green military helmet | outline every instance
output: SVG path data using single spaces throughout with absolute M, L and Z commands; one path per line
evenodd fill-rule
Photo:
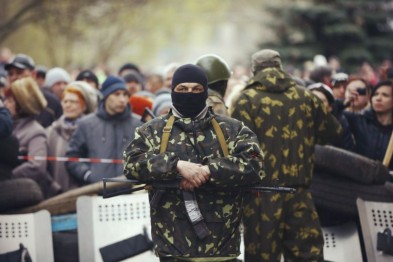
M 198 66 L 202 68 L 205 72 L 207 76 L 208 80 L 208 85 L 210 85 L 216 82 L 223 80 L 227 80 L 231 77 L 231 72 L 229 67 L 227 63 L 220 57 L 216 55 L 212 54 L 206 54 L 208 55 L 204 55 L 197 59 L 196 64 Z

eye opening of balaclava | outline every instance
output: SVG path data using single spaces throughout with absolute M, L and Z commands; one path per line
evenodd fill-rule
M 194 118 L 205 108 L 206 104 L 206 100 L 208 96 L 207 78 L 203 70 L 197 66 L 191 64 L 187 64 L 178 68 L 175 72 L 173 76 L 172 83 L 172 90 L 171 94 L 172 100 L 173 105 L 179 113 L 185 117 L 190 118 Z M 192 93 L 190 92 L 184 93 L 174 92 L 175 87 L 182 83 L 198 83 L 204 87 L 204 92 L 198 93 Z

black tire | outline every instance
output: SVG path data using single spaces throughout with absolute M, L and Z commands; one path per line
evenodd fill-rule
M 388 169 L 379 161 L 373 160 L 358 154 L 346 150 L 331 146 L 325 146 L 315 145 L 315 170 L 330 174 L 333 176 L 341 177 L 350 179 L 359 183 L 368 184 L 384 184 L 384 183 L 388 177 Z
M 385 202 L 393 202 L 393 194 L 385 185 L 377 184 L 371 184 L 367 185 L 356 182 L 352 180 L 325 173 L 315 172 L 311 185 L 311 191 L 313 196 L 314 202 L 321 217 L 321 220 L 326 220 L 322 217 L 324 213 L 329 215 L 334 214 L 338 217 L 350 219 L 358 218 L 358 214 L 356 200 L 359 197 L 365 200 Z
M 34 180 L 27 178 L 20 178 L 16 179 L 5 180 L 0 182 L 0 212 L 5 212 L 10 211 L 29 206 L 34 205 L 42 201 L 44 198 L 43 194 L 38 184 Z

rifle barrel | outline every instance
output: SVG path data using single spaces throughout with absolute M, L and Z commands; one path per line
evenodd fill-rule
M 162 182 L 162 181 L 158 182 L 146 183 L 136 180 L 131 179 L 111 178 L 104 178 L 103 181 L 104 185 L 103 192 L 103 198 L 108 198 L 124 194 L 128 194 L 137 191 L 142 190 L 147 188 L 144 185 L 150 185 L 154 188 L 166 189 L 173 188 L 179 188 L 179 181 L 175 180 Z M 239 190 L 247 191 L 270 192 L 294 193 L 296 190 L 296 188 L 272 186 L 274 187 L 262 186 L 250 186 L 236 187 L 238 188 L 232 187 L 219 187 L 207 184 L 198 189 L 212 190 L 227 191 L 241 191 Z M 106 185 L 107 182 L 126 183 L 136 185 L 142 185 L 143 186 L 120 190 L 113 192 L 108 192 Z

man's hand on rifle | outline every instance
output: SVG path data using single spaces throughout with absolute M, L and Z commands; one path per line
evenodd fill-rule
M 199 187 L 209 180 L 210 176 L 210 171 L 208 167 L 203 165 L 185 161 L 181 160 L 179 160 L 177 166 L 177 170 L 179 173 L 183 178 L 180 183 L 180 188 L 184 190 L 188 190 L 191 191 Z

